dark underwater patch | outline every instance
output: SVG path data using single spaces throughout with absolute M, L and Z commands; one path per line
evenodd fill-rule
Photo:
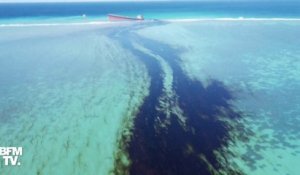
M 178 63 L 180 60 L 178 56 L 180 52 L 165 44 L 150 40 L 129 32 L 124 32 L 116 38 L 121 41 L 124 45 L 127 48 L 144 63 L 151 79 L 150 90 L 149 94 L 145 99 L 134 120 L 134 127 L 132 131 L 132 136 L 127 144 L 125 149 L 127 152 L 131 162 L 128 172 L 132 175 L 202 175 L 217 174 L 221 172 L 228 174 L 243 174 L 239 170 L 228 167 L 219 161 L 216 151 L 221 151 L 222 148 L 227 146 L 231 139 L 229 133 L 232 128 L 225 121 L 220 119 L 220 117 L 226 118 L 232 120 L 237 120 L 243 116 L 231 108 L 230 101 L 234 99 L 232 93 L 224 86 L 222 82 L 215 80 L 211 80 L 209 85 L 204 87 L 202 83 L 198 81 L 190 79 L 183 71 Z M 142 45 L 153 53 L 163 58 L 173 70 L 173 87 L 177 97 L 179 106 L 182 110 L 187 121 L 184 126 L 175 114 L 171 114 L 170 122 L 167 127 L 161 128 L 156 120 L 168 118 L 165 113 L 157 109 L 159 102 L 159 98 L 163 93 L 163 73 L 158 61 L 147 54 L 134 48 L 131 43 L 134 41 Z M 219 154 L 226 160 L 225 156 L 220 153 Z

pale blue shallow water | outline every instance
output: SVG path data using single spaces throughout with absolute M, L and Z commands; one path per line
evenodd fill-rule
M 224 148 L 232 155 L 227 159 L 233 166 L 242 168 L 246 174 L 286 174 L 295 175 L 299 173 L 299 169 L 296 162 L 299 162 L 300 154 L 299 120 L 300 112 L 300 95 L 299 91 L 300 85 L 299 72 L 300 74 L 299 40 L 297 39 L 300 35 L 299 31 L 300 23 L 296 21 L 292 22 L 276 21 L 208 21 L 204 22 L 187 23 L 179 26 L 177 24 L 150 28 L 139 32 L 144 36 L 148 38 L 154 38 L 160 42 L 167 43 L 182 51 L 181 57 L 182 65 L 185 69 L 186 73 L 192 77 L 208 84 L 215 79 L 219 80 L 224 83 L 234 92 L 236 99 L 231 103 L 244 113 L 240 121 L 244 127 L 240 127 L 233 133 L 239 141 L 232 142 L 231 146 Z M 251 132 L 249 134 L 250 140 L 238 138 L 238 133 L 245 133 L 248 128 Z M 185 40 L 177 40 L 177 35 Z

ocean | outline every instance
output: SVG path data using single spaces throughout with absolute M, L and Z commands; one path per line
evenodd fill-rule
M 207 175 L 213 174 L 244 175 L 298 175 L 300 158 L 300 42 L 300 7 L 298 2 L 120 2 L 106 3 L 54 3 L 0 4 L 0 157 L 0 174 L 23 175 L 21 174 L 88 175 Z M 132 16 L 143 14 L 147 20 L 136 22 L 110 22 L 105 18 L 108 13 Z M 6 166 L 3 150 L 8 147 L 22 147 L 22 155 L 9 159 Z
M 300 18 L 300 3 L 296 1 L 278 2 L 270 2 L 266 1 L 258 2 L 240 2 L 236 1 L 228 3 L 229 2 L 185 1 L 177 1 L 175 2 L 101 2 L 79 3 L 4 3 L 0 4 L 0 23 L 16 23 L 20 22 L 25 23 L 30 23 L 38 21 L 39 23 L 56 22 L 81 22 L 102 20 L 106 20 L 106 15 L 110 13 L 131 16 L 135 16 L 138 14 L 143 14 L 148 19 L 162 19 L 195 18 Z

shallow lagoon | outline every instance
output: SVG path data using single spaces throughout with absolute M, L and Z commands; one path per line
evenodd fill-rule
M 299 40 L 296 39 L 299 34 L 299 23 L 295 22 L 261 21 L 239 21 L 231 22 L 225 21 L 214 22 L 192 23 L 183 24 L 175 30 L 172 28 L 177 24 L 162 27 L 158 30 L 153 29 L 158 27 L 149 28 L 139 32 L 144 36 L 156 39 L 169 44 L 174 48 L 182 50 L 181 59 L 182 66 L 188 75 L 193 78 L 205 83 L 213 79 L 221 80 L 228 88 L 232 90 L 236 98 L 232 103 L 234 107 L 242 111 L 243 115 L 242 125 L 253 133 L 247 142 L 239 141 L 233 143 L 227 148 L 234 153 L 232 161 L 234 166 L 241 167 L 246 174 L 296 174 L 300 171 L 296 168 L 299 160 L 299 102 L 300 98 L 299 87 Z M 176 40 L 176 36 L 184 39 Z
M 297 38 L 300 34 L 300 23 L 296 21 L 249 21 L 245 20 L 229 21 L 208 20 L 193 22 L 150 22 L 135 24 L 44 26 L 0 27 L 0 117 L 1 123 L 0 134 L 5 137 L 0 138 L 1 145 L 23 146 L 24 154 L 21 158 L 22 165 L 18 167 L 7 167 L 1 166 L 2 172 L 12 174 L 96 174 L 116 174 L 161 173 L 188 172 L 184 167 L 175 168 L 180 163 L 192 170 L 206 169 L 202 172 L 220 173 L 263 174 L 297 174 L 298 170 L 297 164 L 300 160 L 300 124 L 300 94 L 299 90 L 300 84 L 300 42 Z M 166 163 L 162 168 L 155 164 L 161 161 Z M 170 154 L 174 156 L 178 161 L 171 161 Z

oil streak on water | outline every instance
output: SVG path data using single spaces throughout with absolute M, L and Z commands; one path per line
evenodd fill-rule
M 152 40 L 144 38 L 135 33 L 132 29 L 124 30 L 115 33 L 111 36 L 123 43 L 125 47 L 130 49 L 132 53 L 144 63 L 151 78 L 149 95 L 145 99 L 138 112 L 134 120 L 134 126 L 131 138 L 125 149 L 128 153 L 131 163 L 126 173 L 133 175 L 202 175 L 214 174 L 225 171 L 226 174 L 243 174 L 240 170 L 231 168 L 226 166 L 226 161 L 220 162 L 218 157 L 216 151 L 226 160 L 225 153 L 222 153 L 221 149 L 227 146 L 231 139 L 229 133 L 232 128 L 226 121 L 219 118 L 222 117 L 230 120 L 237 121 L 243 116 L 240 113 L 235 111 L 230 104 L 230 101 L 235 99 L 232 94 L 220 81 L 214 80 L 210 80 L 210 84 L 206 87 L 200 82 L 189 78 L 184 72 L 179 64 L 180 58 L 179 59 L 180 51 L 174 49 L 168 45 Z M 173 76 L 172 86 L 176 96 L 177 102 L 173 101 L 172 104 L 177 103 L 182 112 L 186 122 L 179 120 L 178 114 L 171 112 L 170 118 L 166 112 L 159 109 L 161 104 L 160 97 L 164 95 L 163 88 L 164 74 L 159 61 L 152 56 L 157 55 L 165 61 L 172 70 Z M 152 55 L 136 48 L 133 43 L 139 43 L 145 48 L 151 51 Z M 162 125 L 159 121 L 163 121 L 169 118 L 168 124 Z

